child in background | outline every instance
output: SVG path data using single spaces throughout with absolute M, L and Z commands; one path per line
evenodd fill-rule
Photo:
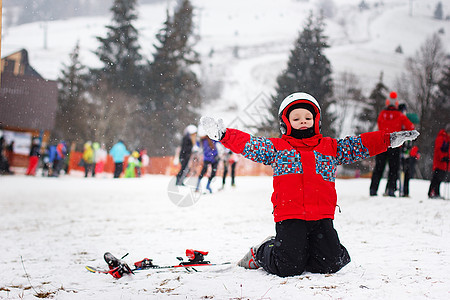
M 140 155 L 138 151 L 133 151 L 131 155 L 128 159 L 127 166 L 125 173 L 125 178 L 135 178 L 136 176 L 136 167 L 141 165 L 140 164 L 139 157 Z

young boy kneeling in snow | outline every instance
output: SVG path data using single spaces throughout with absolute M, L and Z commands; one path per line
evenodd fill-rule
M 345 246 L 341 245 L 336 231 L 333 226 L 333 222 L 337 198 L 335 187 L 336 167 L 341 164 L 348 164 L 384 152 L 390 147 L 399 147 L 407 140 L 413 140 L 420 134 L 416 131 L 402 131 L 389 134 L 381 131 L 365 133 L 355 137 L 347 137 L 339 140 L 322 136 L 320 132 L 321 122 L 321 110 L 317 101 L 310 94 L 297 92 L 290 95 L 283 100 L 279 109 L 279 115 L 282 138 L 255 137 L 235 129 L 225 128 L 223 121 L 207 117 L 201 117 L 201 123 L 211 139 L 217 140 L 234 152 L 254 161 L 273 166 L 273 192 L 272 197 L 274 220 L 276 224 L 276 236 L 268 238 L 258 245 L 250 248 L 249 252 L 237 264 L 250 270 L 262 267 L 268 272 L 282 277 L 302 274 L 305 271 L 317 273 L 335 273 L 351 261 Z

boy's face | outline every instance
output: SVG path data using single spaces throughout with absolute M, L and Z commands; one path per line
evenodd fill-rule
M 313 126 L 314 122 L 313 115 L 309 110 L 302 108 L 298 108 L 293 110 L 292 111 L 289 115 L 289 121 L 292 127 L 292 128 L 301 130 L 306 129 L 307 129 Z

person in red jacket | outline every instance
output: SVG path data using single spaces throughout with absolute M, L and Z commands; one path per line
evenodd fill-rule
M 37 167 L 39 162 L 40 152 L 40 142 L 38 138 L 33 138 L 29 156 L 29 161 L 27 169 L 25 174 L 28 175 L 35 176 Z
M 333 222 L 337 199 L 335 185 L 336 169 L 338 165 L 351 163 L 386 151 L 389 146 L 398 148 L 404 141 L 416 138 L 420 134 L 416 131 L 395 132 L 391 134 L 381 131 L 365 133 L 360 136 L 348 137 L 339 140 L 328 137 L 324 137 L 320 134 L 321 120 L 321 110 L 318 102 L 314 97 L 306 93 L 297 92 L 290 95 L 283 100 L 279 109 L 279 115 L 282 137 L 278 138 L 256 137 L 238 130 L 225 127 L 221 118 L 217 121 L 209 117 L 201 117 L 201 124 L 211 139 L 220 141 L 225 147 L 253 161 L 273 166 L 273 191 L 272 198 L 274 220 L 276 224 L 276 236 L 267 238 L 259 245 L 250 248 L 249 252 L 238 262 L 239 266 L 250 269 L 262 267 L 269 273 L 284 277 L 302 274 L 305 270 L 317 273 L 335 273 L 351 261 L 347 250 L 341 243 L 333 226 Z
M 376 196 L 380 181 L 383 174 L 386 163 L 387 161 L 389 165 L 389 169 L 386 195 L 395 197 L 396 184 L 400 165 L 400 148 L 391 148 L 386 151 L 377 155 L 375 161 L 375 167 L 372 175 L 370 187 L 370 196 Z M 390 100 L 387 100 L 385 109 L 381 111 L 377 119 L 378 129 L 390 133 L 405 130 L 409 131 L 414 130 L 414 124 L 398 109 L 397 105 L 392 104 Z M 398 95 L 394 92 L 390 92 L 390 97 L 392 101 L 396 99 Z
M 429 188 L 428 195 L 431 198 L 435 198 L 442 199 L 440 192 L 440 184 L 444 179 L 446 175 L 450 170 L 449 164 L 450 150 L 450 124 L 447 124 L 446 128 L 440 130 L 435 141 L 434 155 L 433 160 L 433 173 Z

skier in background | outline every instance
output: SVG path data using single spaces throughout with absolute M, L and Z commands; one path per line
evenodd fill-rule
M 100 158 L 100 154 L 99 149 L 100 151 L 100 145 L 98 142 L 94 142 L 93 144 L 92 142 L 93 158 L 92 175 L 92 177 L 95 177 L 96 174 L 97 164 L 98 163 Z
M 123 165 L 125 157 L 125 156 L 130 155 L 130 154 L 122 140 L 120 140 L 110 149 L 110 154 L 113 158 L 115 165 L 114 174 L 114 178 L 119 178 L 121 174 L 123 171 Z
M 414 145 L 414 141 L 406 141 L 401 147 L 401 167 L 402 173 L 400 177 L 400 188 L 399 195 L 402 197 L 409 197 L 409 183 L 410 179 L 414 177 L 416 162 L 420 159 L 420 155 L 418 146 Z M 406 113 L 407 109 L 406 104 L 399 104 L 399 110 L 408 117 L 409 120 L 415 125 L 419 123 L 419 119 L 416 113 Z
M 56 151 L 56 145 L 49 145 L 48 148 L 48 168 L 49 168 L 47 173 L 49 177 L 53 177 L 53 173 L 56 157 L 57 156 Z M 44 157 L 45 159 L 45 156 Z
M 148 166 L 150 162 L 150 159 L 147 153 L 147 151 L 148 150 L 144 149 L 140 151 L 141 167 L 141 175 L 144 175 Z
M 403 181 L 402 179 L 401 184 L 400 197 L 409 197 L 409 183 L 410 179 L 414 177 L 416 162 L 420 159 L 420 155 L 418 146 L 414 145 L 414 141 L 406 141 L 402 147 L 401 160 L 402 167 L 403 173 Z
M 225 149 L 224 151 L 222 161 L 223 159 L 223 174 L 222 185 L 222 189 L 224 189 L 226 181 L 226 177 L 228 173 L 228 169 L 230 168 L 231 186 L 234 187 L 235 185 L 235 172 L 236 166 L 238 159 L 238 155 L 234 153 L 230 150 L 229 149 Z
M 6 151 L 6 147 L 5 140 L 3 134 L 0 129 L 0 134 L 2 134 L 2 136 L 0 138 L 0 174 L 13 174 L 13 173 L 10 169 L 10 165 L 7 158 Z
M 8 162 L 10 167 L 12 167 L 14 165 L 14 161 L 15 153 L 14 155 L 15 143 L 13 139 L 7 147 L 6 147 L 5 151 Z
M 91 173 L 93 177 L 96 174 L 94 173 L 93 175 L 94 161 L 94 151 L 92 147 L 92 143 L 89 141 L 84 144 L 84 150 L 82 155 L 84 170 L 85 168 L 85 177 L 88 177 L 88 173 L 89 175 Z
M 140 160 L 139 162 L 139 157 L 140 155 L 138 151 L 133 151 L 131 155 L 128 158 L 127 165 L 124 176 L 126 178 L 135 178 L 137 174 L 136 173 L 136 168 L 140 166 L 141 164 Z
M 215 176 L 217 171 L 218 164 L 220 160 L 218 153 L 217 144 L 220 144 L 216 141 L 211 139 L 207 136 L 202 136 L 200 143 L 202 147 L 203 151 L 203 166 L 198 178 L 196 189 L 197 193 L 200 189 L 200 184 L 203 177 L 208 170 L 208 166 L 211 166 L 211 170 L 206 187 L 206 189 L 212 194 L 211 183 Z
M 316 98 L 306 93 L 294 93 L 283 99 L 279 109 L 279 116 L 282 138 L 255 137 L 235 129 L 225 128 L 223 121 L 207 117 L 201 117 L 201 123 L 210 138 L 220 141 L 226 147 L 253 161 L 272 166 L 274 174 L 272 199 L 276 236 L 268 238 L 258 245 L 250 248 L 249 252 L 239 261 L 238 265 L 248 269 L 255 269 L 262 267 L 269 273 L 284 277 L 303 274 L 304 270 L 315 273 L 335 273 L 351 261 L 346 249 L 340 242 L 333 224 L 334 214 L 337 201 L 335 186 L 336 169 L 338 165 L 351 163 L 402 145 L 404 141 L 414 139 L 420 134 L 416 131 L 408 131 L 388 133 L 381 131 L 365 133 L 358 136 L 338 140 L 322 136 L 320 132 L 321 124 L 321 110 Z
M 381 179 L 387 162 L 389 163 L 389 168 L 387 188 L 385 195 L 395 197 L 396 184 L 400 165 L 400 148 L 390 148 L 386 151 L 381 153 L 376 156 L 375 163 L 375 167 L 372 176 L 370 188 L 370 196 L 376 196 L 379 185 Z M 403 113 L 398 110 L 398 102 L 392 103 L 397 97 L 397 92 L 390 92 L 390 99 L 386 100 L 386 108 L 380 112 L 377 121 L 379 131 L 380 130 L 389 133 L 405 130 L 410 131 L 414 129 L 414 125 Z
M 184 185 L 183 181 L 189 171 L 188 165 L 192 154 L 192 148 L 196 145 L 197 133 L 197 127 L 191 124 L 186 127 L 184 131 L 179 154 L 179 162 L 181 166 L 179 171 L 176 177 L 176 185 Z
M 28 175 L 35 176 L 37 167 L 39 162 L 40 152 L 40 143 L 38 138 L 33 138 L 32 141 L 32 145 L 30 150 L 28 167 L 26 171 L 26 175 Z
M 440 199 L 444 199 L 440 194 L 440 184 L 445 178 L 450 169 L 449 156 L 450 158 L 450 122 L 445 128 L 440 130 L 435 140 L 434 154 L 433 161 L 433 172 L 428 193 L 429 198 Z
M 54 177 L 59 177 L 60 173 L 64 166 L 65 160 L 65 158 L 67 154 L 67 149 L 65 141 L 61 141 L 57 144 L 53 163 L 53 171 L 51 176 Z
M 106 163 L 108 154 L 107 152 L 104 144 L 103 144 L 94 152 L 96 162 L 95 167 L 95 174 L 99 174 L 103 173 L 104 167 Z

